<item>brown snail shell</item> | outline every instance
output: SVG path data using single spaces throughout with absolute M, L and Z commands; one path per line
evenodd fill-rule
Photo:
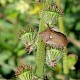
M 67 46 L 68 42 L 68 41 L 65 35 L 60 32 L 56 31 L 55 31 L 51 28 L 49 28 L 40 33 L 39 34 L 41 37 L 44 43 L 45 43 L 53 47 L 57 47 L 60 48 L 66 46 Z

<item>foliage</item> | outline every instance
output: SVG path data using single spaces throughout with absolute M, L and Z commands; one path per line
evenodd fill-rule
M 42 7 L 42 4 L 36 3 L 35 4 L 33 0 L 22 0 L 24 1 L 16 0 L 0 0 L 0 78 L 7 79 L 14 79 L 14 72 L 15 72 L 17 67 L 22 64 L 25 63 L 27 63 L 33 66 L 34 66 L 35 62 L 35 56 L 32 54 L 35 54 L 35 52 L 33 52 L 29 55 L 28 56 L 28 51 L 25 50 L 23 45 L 19 39 L 18 34 L 20 31 L 18 30 L 24 30 L 22 29 L 26 27 L 26 28 L 33 27 L 37 29 L 39 29 L 39 20 L 40 20 L 39 16 L 38 12 L 39 13 Z M 69 41 L 70 41 L 68 45 L 68 54 L 72 54 L 73 53 L 77 55 L 78 56 L 78 60 L 75 66 L 75 70 L 71 69 L 69 74 L 71 78 L 80 79 L 80 64 L 79 66 L 80 60 L 80 53 L 79 55 L 80 49 L 80 20 L 79 16 L 80 12 L 80 1 L 78 0 L 77 1 L 73 0 L 62 0 L 62 6 L 64 9 L 64 17 L 63 15 L 64 25 L 65 32 L 67 35 L 68 38 L 69 36 Z M 54 77 L 55 79 L 56 80 L 61 78 L 61 75 L 64 79 L 64 76 L 62 76 L 62 64 L 60 61 L 55 67 L 54 69 L 50 68 L 46 65 L 47 67 L 48 75 L 50 75 L 50 77 Z M 70 60 L 71 62 L 71 57 Z M 78 45 L 77 43 L 78 41 Z M 56 74 L 56 78 L 55 76 Z M 60 74 L 60 78 L 59 76 Z

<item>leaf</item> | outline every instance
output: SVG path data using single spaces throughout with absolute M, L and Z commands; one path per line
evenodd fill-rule
M 80 22 L 78 22 L 75 28 L 78 32 L 80 29 Z
M 17 54 L 18 56 L 22 56 L 22 55 L 26 54 L 26 50 L 24 49 L 20 50 Z
M 9 39 L 13 39 L 13 37 L 14 39 L 13 34 L 7 33 L 6 35 L 6 32 L 2 31 L 0 33 L 0 41 L 4 41 L 7 40 L 11 41 Z
M 12 30 L 13 28 L 13 24 L 10 23 L 4 20 L 0 19 L 0 27 L 3 29 L 8 30 Z
M 10 57 L 8 63 L 10 65 L 15 67 L 16 63 L 15 65 L 15 57 L 13 56 L 14 57 Z
M 4 64 L 1 68 L 1 70 L 2 70 L 4 74 L 9 74 L 11 71 L 10 67 L 6 65 L 4 67 Z
M 12 54 L 10 51 L 3 51 L 0 55 L 0 61 L 4 61 L 9 59 Z

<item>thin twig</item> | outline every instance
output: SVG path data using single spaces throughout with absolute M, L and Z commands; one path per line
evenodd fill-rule
M 78 40 L 74 38 L 69 36 L 68 39 L 70 42 L 80 49 L 80 41 L 78 41 Z

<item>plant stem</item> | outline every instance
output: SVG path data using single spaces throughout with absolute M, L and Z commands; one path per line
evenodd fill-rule
M 69 80 L 68 72 L 69 73 L 67 58 L 67 48 L 65 46 L 64 50 L 63 63 L 63 72 L 65 76 L 65 80 Z M 64 33 L 65 31 L 64 30 L 63 21 L 62 17 L 59 17 L 58 20 L 59 27 L 61 32 Z M 59 7 L 60 5 L 60 0 L 57 0 L 57 3 Z
M 46 54 L 45 45 L 42 40 L 40 36 L 38 34 L 38 42 L 37 47 L 36 60 L 36 76 L 38 76 L 40 78 L 44 77 L 42 76 L 45 75 L 44 66 L 45 68 L 45 62 Z M 39 28 L 39 33 L 43 31 L 47 28 L 47 26 L 44 20 L 44 13 L 43 15 L 44 11 L 43 10 L 41 17 Z M 45 8 L 47 4 L 48 5 L 49 5 L 51 1 L 50 0 L 46 0 L 46 1 L 44 5 Z M 45 13 L 45 15 L 46 15 L 46 14 Z
M 67 54 L 67 48 L 65 46 L 64 50 L 63 63 L 63 72 L 65 76 L 65 80 L 69 80 L 69 75 L 68 77 L 69 71 L 68 65 Z
M 61 32 L 65 34 L 64 32 L 66 32 L 64 30 L 63 19 L 62 17 L 58 17 L 58 24 Z M 59 7 L 60 5 L 60 0 L 57 0 L 57 3 Z
M 68 40 L 78 48 L 80 49 L 80 41 L 72 37 L 68 36 Z
M 43 70 L 45 62 L 45 45 L 39 35 L 38 36 L 38 42 L 37 47 L 36 60 L 36 76 L 40 77 L 41 78 L 42 78 L 44 74 Z M 46 29 L 46 25 L 42 17 L 41 18 L 39 28 L 39 32 L 41 32 L 45 30 Z

